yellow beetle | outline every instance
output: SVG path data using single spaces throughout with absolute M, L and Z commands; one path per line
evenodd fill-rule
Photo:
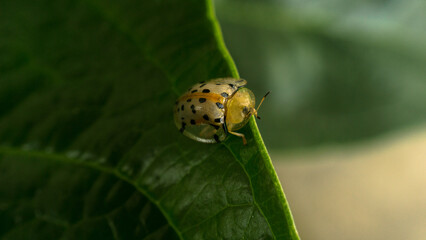
M 176 101 L 174 109 L 174 118 L 177 128 L 186 136 L 197 141 L 207 143 L 214 143 L 223 141 L 229 133 L 241 137 L 245 146 L 247 143 L 244 134 L 235 132 L 246 124 L 251 116 L 254 115 L 260 119 L 257 115 L 258 109 L 269 92 L 263 97 L 257 109 L 255 109 L 255 97 L 251 90 L 244 87 L 247 83 L 244 79 L 224 78 L 220 78 L 205 82 L 201 82 L 193 86 Z

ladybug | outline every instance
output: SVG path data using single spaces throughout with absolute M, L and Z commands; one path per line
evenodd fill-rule
M 184 135 L 194 140 L 205 143 L 218 143 L 224 140 L 230 134 L 241 137 L 245 146 L 247 142 L 243 133 L 234 132 L 241 128 L 248 122 L 249 118 L 253 115 L 260 119 L 257 114 L 258 109 L 269 92 L 263 97 L 257 109 L 255 109 L 255 97 L 251 90 L 245 87 L 247 80 L 230 78 L 219 78 L 205 82 L 201 82 L 193 86 L 176 101 L 174 109 L 174 120 L 177 127 Z

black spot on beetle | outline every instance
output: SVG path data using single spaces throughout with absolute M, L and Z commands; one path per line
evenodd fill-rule
M 194 93 L 198 91 L 199 90 L 195 90 L 191 91 L 191 93 Z
M 216 104 L 219 109 L 223 109 L 224 107 L 224 105 L 222 103 L 218 102 Z
M 232 88 L 234 88 L 234 84 L 227 84 Z
M 184 111 L 184 105 L 182 105 L 181 108 L 182 111 Z
M 202 84 L 201 86 L 200 84 L 200 88 L 204 87 L 206 84 Z
M 219 137 L 216 133 L 213 137 L 214 137 L 215 141 L 219 143 L 220 142 Z
M 215 84 L 218 85 L 222 85 L 219 83 Z
M 199 98 L 199 102 L 202 103 L 206 102 L 206 98 Z
M 190 123 L 193 125 L 197 124 L 196 123 L 194 119 L 191 119 Z
M 187 99 L 187 102 L 191 102 L 192 99 L 188 98 L 190 99 Z
M 195 114 L 196 113 L 195 109 L 195 105 L 191 105 L 191 107 L 189 108 L 191 108 L 193 113 Z
M 222 96 L 226 98 L 229 96 L 226 92 L 221 93 Z
M 202 116 L 204 117 L 203 118 L 208 121 L 209 119 L 208 115 L 206 114 Z
M 216 118 L 214 121 L 218 123 L 221 123 L 222 122 L 222 118 Z
M 220 127 L 221 126 L 214 125 L 212 124 L 211 126 L 215 128 L 217 131 Z
M 211 91 L 209 89 L 205 89 L 201 92 L 205 93 L 209 93 Z

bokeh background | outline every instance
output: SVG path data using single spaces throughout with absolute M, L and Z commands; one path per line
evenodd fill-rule
M 291 206 L 301 238 L 305 240 L 314 239 L 426 239 L 426 0 L 370 0 L 354 1 L 332 0 L 215 0 L 216 12 L 220 22 L 226 44 L 235 61 L 241 76 L 249 81 L 249 86 L 259 98 L 270 89 L 271 93 L 259 112 L 262 119 L 258 123 Z

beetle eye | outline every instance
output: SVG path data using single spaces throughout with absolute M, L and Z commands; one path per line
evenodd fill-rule
M 246 116 L 248 113 L 249 112 L 247 107 L 245 106 L 244 105 L 243 112 Z

